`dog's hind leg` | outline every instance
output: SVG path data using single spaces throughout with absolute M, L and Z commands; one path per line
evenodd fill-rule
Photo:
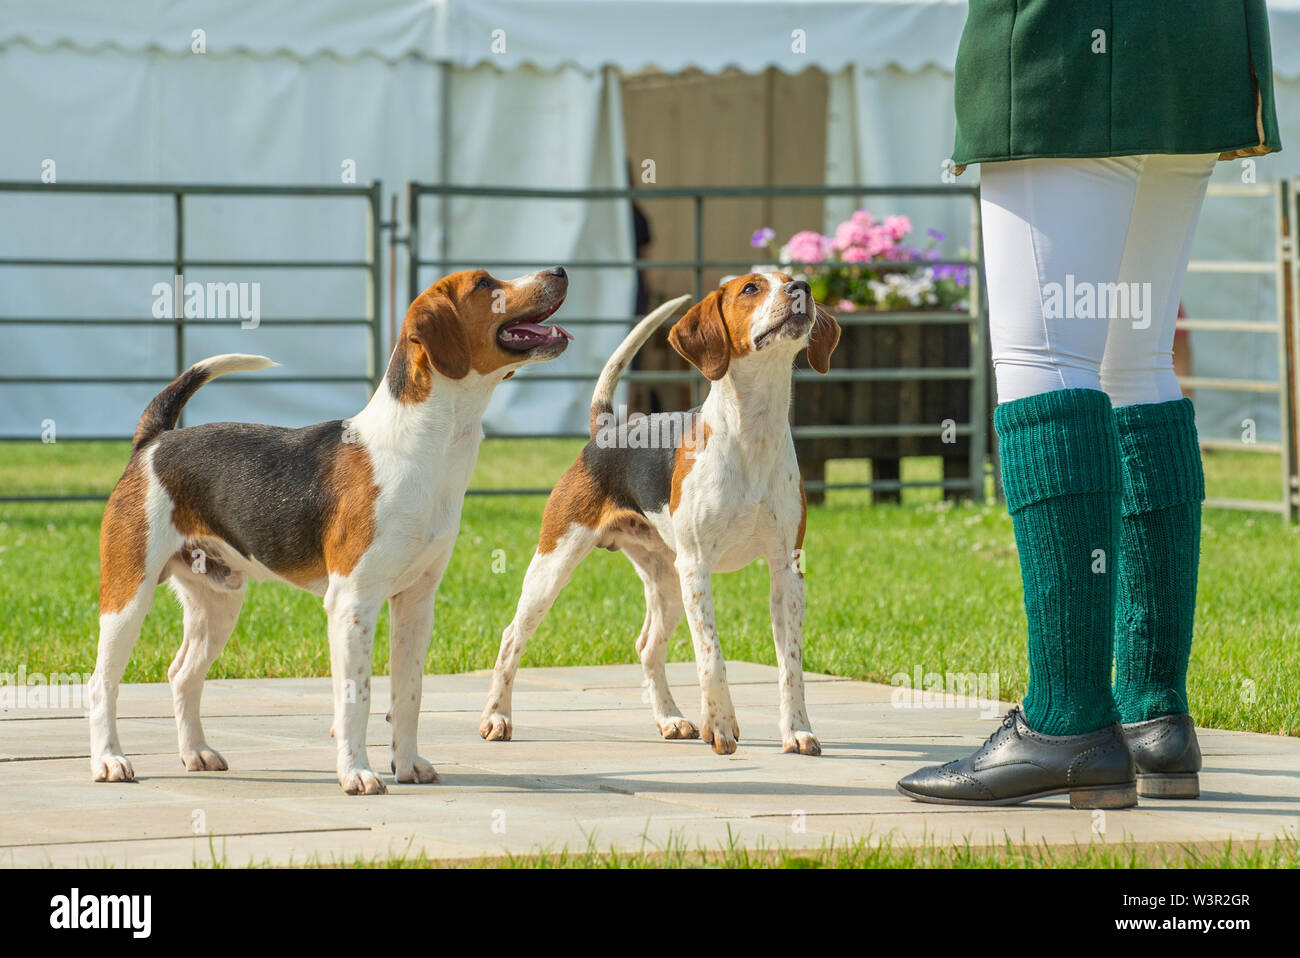
M 667 739 L 692 739 L 700 737 L 698 727 L 684 717 L 672 696 L 668 685 L 665 665 L 668 642 L 684 615 L 679 585 L 671 560 L 647 548 L 625 545 L 624 550 L 635 567 L 644 584 L 647 613 L 636 647 L 643 668 L 645 696 L 652 706 L 655 722 L 662 736 Z
M 100 630 L 96 665 L 88 685 L 88 693 L 92 779 L 97 782 L 129 782 L 134 780 L 134 771 L 121 746 L 116 719 L 116 707 L 119 688 L 132 650 L 152 601 L 156 583 L 149 582 L 140 587 L 136 596 L 122 610 L 100 614 Z
M 480 735 L 489 741 L 510 739 L 512 734 L 511 706 L 513 682 L 527 643 L 560 592 L 568 582 L 574 568 L 593 548 L 597 539 L 596 530 L 575 522 L 556 542 L 555 548 L 548 552 L 537 551 L 528 566 L 515 616 L 503 633 L 490 691 L 481 716 Z
M 100 554 L 99 636 L 96 666 L 87 686 L 92 780 L 99 782 L 130 782 L 135 773 L 121 746 L 115 715 L 119 688 L 133 648 L 152 602 L 160 574 L 182 541 L 167 519 L 171 506 L 149 477 L 147 453 L 133 459 L 110 497 L 101 525 Z
M 182 644 L 168 670 L 168 677 L 172 692 L 181 763 L 190 771 L 224 771 L 228 766 L 224 758 L 206 743 L 200 719 L 200 706 L 203 687 L 208 670 L 225 646 L 234 630 L 244 598 L 244 588 L 226 589 L 214 587 L 202 579 L 186 573 L 173 574 L 172 582 L 183 609 L 184 634 Z

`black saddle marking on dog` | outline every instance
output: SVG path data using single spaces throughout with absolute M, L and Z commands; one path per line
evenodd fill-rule
M 254 559 L 271 569 L 299 568 L 322 555 L 324 529 L 334 504 L 334 492 L 324 483 L 343 441 L 343 421 L 337 420 L 297 429 L 239 423 L 214 423 L 167 432 L 158 438 L 152 465 L 180 510 L 191 510 L 219 537 L 245 557 Z
M 590 440 L 581 453 L 583 464 L 614 505 L 646 515 L 662 509 L 670 500 L 674 464 L 677 450 L 697 425 L 698 408 L 687 412 L 655 413 L 645 417 L 647 422 L 638 428 L 636 419 L 618 426 L 615 444 L 602 444 L 600 438 Z M 644 436 L 651 437 L 659 444 L 652 446 L 632 446 L 629 441 L 628 431 L 635 428 Z M 680 424 L 679 431 L 671 428 L 674 421 Z M 671 437 L 671 443 L 659 442 L 665 437 Z

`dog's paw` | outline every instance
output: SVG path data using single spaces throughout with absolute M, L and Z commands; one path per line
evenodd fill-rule
M 183 749 L 180 753 L 181 762 L 188 771 L 224 771 L 228 769 L 227 763 L 221 755 L 205 743 L 199 743 L 196 747 Z
M 740 736 L 738 724 L 734 715 L 711 715 L 705 712 L 700 725 L 700 735 L 704 742 L 710 745 L 715 753 L 722 755 L 735 753 Z
M 512 724 L 510 716 L 494 712 L 483 717 L 479 729 L 481 737 L 489 741 L 509 741 L 512 736 Z
M 363 794 L 368 795 L 386 794 L 387 789 L 381 779 L 369 768 L 353 768 L 340 773 L 339 778 L 340 785 L 346 794 L 353 795 Z
M 131 763 L 123 754 L 109 754 L 95 760 L 92 764 L 92 779 L 96 782 L 134 782 L 134 773 Z
M 798 753 L 808 755 L 820 755 L 822 750 L 819 741 L 810 731 L 802 730 L 783 733 L 782 752 L 787 753 Z
M 399 783 L 412 783 L 416 784 L 437 783 L 440 779 L 432 764 L 417 755 L 408 760 L 399 762 L 395 760 L 391 763 L 391 767 Z
M 656 722 L 663 739 L 696 739 L 700 737 L 700 732 L 696 725 L 680 716 L 674 716 Z

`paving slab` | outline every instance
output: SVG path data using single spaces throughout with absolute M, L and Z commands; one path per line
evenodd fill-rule
M 900 708 L 892 687 L 808 674 L 810 716 L 825 750 L 820 758 L 780 753 L 776 669 L 751 663 L 726 664 L 742 734 L 739 751 L 719 757 L 699 741 L 663 741 L 641 699 L 639 666 L 522 669 L 515 685 L 513 742 L 485 743 L 477 736 L 478 716 L 490 680 L 487 672 L 425 677 L 420 729 L 421 753 L 439 768 L 440 784 L 390 785 L 388 796 L 344 796 L 335 781 L 329 679 L 217 680 L 206 685 L 203 714 L 208 739 L 232 765 L 227 773 L 188 773 L 178 764 L 169 690 L 165 684 L 129 685 L 121 690 L 120 732 L 138 776 L 132 785 L 91 783 L 85 715 L 76 709 L 8 709 L 0 719 L 0 866 L 170 866 L 323 863 L 421 853 L 439 859 L 469 859 L 570 849 L 656 850 L 670 843 L 713 850 L 733 841 L 752 847 L 812 848 L 861 840 L 1003 843 L 1007 839 L 1039 843 L 1248 841 L 1300 835 L 1300 739 L 1201 729 L 1204 762 L 1201 800 L 1141 802 L 1137 809 L 1100 813 L 1072 810 L 1064 797 L 1003 809 L 976 809 L 911 803 L 893 789 L 898 778 L 918 767 L 965 755 L 989 734 L 1003 703 L 958 708 L 931 695 Z M 367 739 L 375 770 L 386 773 L 388 679 L 376 676 Z M 689 716 L 696 706 L 694 665 L 673 662 L 669 680 Z

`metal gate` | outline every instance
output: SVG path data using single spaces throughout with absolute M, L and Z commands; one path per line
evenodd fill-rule
M 1278 376 L 1277 382 L 1244 378 L 1181 377 L 1180 384 L 1186 388 L 1275 395 L 1279 407 L 1280 441 L 1244 443 L 1241 439 L 1202 436 L 1201 449 L 1281 454 L 1281 495 L 1273 500 L 1207 497 L 1206 507 L 1275 512 L 1291 523 L 1300 518 L 1300 449 L 1297 371 L 1300 367 L 1300 262 L 1297 258 L 1295 229 L 1300 220 L 1300 200 L 1296 188 L 1300 180 L 1286 180 L 1275 183 L 1251 184 L 1211 184 L 1207 190 L 1207 198 L 1272 198 L 1274 253 L 1272 260 L 1205 260 L 1189 262 L 1189 273 L 1272 276 L 1275 287 L 1276 309 L 1273 320 L 1259 320 L 1235 317 L 1178 320 L 1178 330 L 1228 332 L 1253 336 L 1276 337 Z
M 309 328 L 330 325 L 369 327 L 371 348 L 366 370 L 353 374 L 276 377 L 275 382 L 300 383 L 362 383 L 374 388 L 383 376 L 385 358 L 381 319 L 382 298 L 381 245 L 381 184 L 325 186 L 174 184 L 0 182 L 0 194 L 35 194 L 64 197 L 74 194 L 160 196 L 173 198 L 174 234 L 172 254 L 166 258 L 120 258 L 109 255 L 84 257 L 0 257 L 0 267 L 36 269 L 67 267 L 113 268 L 164 267 L 183 277 L 187 268 L 352 270 L 364 272 L 368 315 L 330 319 L 308 316 L 271 317 L 265 324 Z M 201 259 L 187 255 L 185 243 L 186 198 L 213 195 L 255 197 L 314 197 L 333 202 L 364 202 L 366 221 L 367 254 L 364 259 Z M 182 309 L 172 319 L 147 316 L 74 317 L 0 315 L 0 328 L 16 326 L 62 327 L 171 328 L 174 334 L 175 376 L 185 369 L 186 318 Z M 0 376 L 0 384 L 55 387 L 73 384 L 165 385 L 172 377 L 110 376 L 16 376 Z M 106 496 L 0 496 L 0 502 L 99 500 Z M 68 437 L 59 441 L 130 438 L 130 432 L 117 435 Z M 0 441 L 33 440 L 35 435 L 4 434 Z M 257 380 L 234 378 L 223 383 L 231 386 Z
M 167 266 L 182 275 L 187 267 L 360 270 L 365 277 L 367 316 L 329 319 L 306 316 L 278 317 L 267 321 L 282 326 L 356 325 L 369 327 L 371 347 L 364 374 L 281 377 L 276 382 L 378 384 L 383 375 L 385 354 L 382 324 L 381 231 L 392 228 L 390 243 L 408 245 L 408 302 L 438 273 L 469 267 L 530 268 L 534 263 L 458 261 L 449 256 L 451 240 L 445 200 L 457 196 L 478 196 L 529 202 L 572 200 L 622 202 L 688 198 L 693 203 L 695 243 L 690 257 L 673 260 L 599 260 L 565 263 L 572 268 L 615 269 L 658 268 L 691 270 L 697 296 L 703 296 L 704 272 L 710 269 L 749 269 L 750 261 L 706 259 L 703 250 L 703 225 L 707 201 L 716 198 L 943 196 L 971 204 L 973 257 L 933 262 L 972 267 L 970 306 L 966 311 L 843 315 L 841 325 L 949 323 L 968 327 L 974 359 L 967 368 L 835 369 L 826 377 L 796 370 L 795 379 L 822 382 L 896 381 L 906 379 L 959 379 L 970 384 L 970 422 L 956 424 L 957 434 L 970 437 L 969 474 L 956 481 L 821 483 L 821 488 L 861 488 L 946 487 L 982 499 L 991 470 L 996 485 L 996 443 L 988 424 L 991 401 L 986 305 L 981 286 L 983 261 L 978 188 L 952 185 L 907 187 L 778 187 L 555 190 L 409 183 L 407 189 L 407 232 L 398 238 L 395 223 L 381 219 L 381 186 L 295 186 L 183 184 L 49 184 L 0 181 L 0 193 L 171 196 L 174 206 L 174 249 L 168 258 L 68 257 L 3 257 L 2 268 L 115 267 Z M 1300 263 L 1294 231 L 1300 220 L 1300 179 L 1273 184 L 1211 185 L 1208 196 L 1272 198 L 1275 254 L 1271 261 L 1193 261 L 1189 272 L 1273 275 L 1277 313 L 1273 321 L 1233 317 L 1180 320 L 1179 328 L 1277 337 L 1278 381 L 1189 377 L 1182 384 L 1195 389 L 1245 391 L 1278 396 L 1281 440 L 1248 445 L 1234 439 L 1203 437 L 1202 448 L 1258 451 L 1281 455 L 1282 494 L 1274 500 L 1208 499 L 1207 506 L 1277 512 L 1290 522 L 1300 519 Z M 365 202 L 366 258 L 352 260 L 196 259 L 185 250 L 185 199 L 201 195 L 305 197 Z M 19 325 L 60 326 L 170 327 L 174 332 L 176 374 L 184 368 L 185 316 L 168 319 L 133 316 L 98 318 L 0 315 L 0 327 Z M 795 437 L 865 437 L 930 435 L 938 425 L 858 425 L 850 426 L 795 426 Z M 0 375 L 0 384 L 43 386 L 92 383 L 165 385 L 166 379 L 143 377 L 41 377 Z M 442 225 L 437 255 L 425 255 L 419 245 L 422 199 L 440 197 Z M 645 370 L 625 373 L 626 382 L 691 383 L 698 399 L 704 383 L 693 371 Z M 627 327 L 635 316 L 566 318 L 566 325 Z M 105 496 L 0 496 L 0 502 L 98 500 Z M 535 378 L 594 383 L 599 369 L 569 374 L 530 373 Z M 548 488 L 471 490 L 471 494 L 547 494 Z M 30 435 L 0 435 L 0 441 L 36 438 Z M 83 438 L 125 439 L 126 434 Z

